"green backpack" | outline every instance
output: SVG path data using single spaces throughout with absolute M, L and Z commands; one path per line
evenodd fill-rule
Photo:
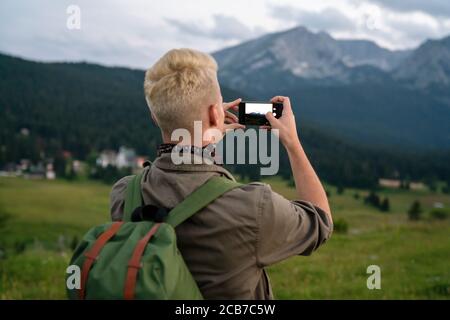
M 142 205 L 141 184 L 142 173 L 133 177 L 127 186 L 123 221 L 110 223 L 95 227 L 88 231 L 76 249 L 70 263 L 79 267 L 81 271 L 80 289 L 66 289 L 69 299 L 202 299 L 202 295 L 185 262 L 177 247 L 177 241 L 174 228 L 226 192 L 239 186 L 239 183 L 220 177 L 213 177 L 201 186 L 170 211 L 164 222 L 158 223 L 151 221 L 131 222 L 131 216 L 134 210 Z

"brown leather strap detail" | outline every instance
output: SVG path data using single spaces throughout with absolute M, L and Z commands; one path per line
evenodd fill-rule
M 125 282 L 124 297 L 126 300 L 130 300 L 134 299 L 136 282 L 139 269 L 141 268 L 141 259 L 144 252 L 147 244 L 158 229 L 161 223 L 156 223 L 150 230 L 138 243 L 135 248 L 131 259 L 129 260 L 127 274 Z
M 114 223 L 105 231 L 99 236 L 90 250 L 84 254 L 86 258 L 85 259 L 82 267 L 81 274 L 81 287 L 79 293 L 79 299 L 85 299 L 86 287 L 89 273 L 92 266 L 94 262 L 97 258 L 100 252 L 106 243 L 116 234 L 120 227 L 123 223 L 122 221 Z

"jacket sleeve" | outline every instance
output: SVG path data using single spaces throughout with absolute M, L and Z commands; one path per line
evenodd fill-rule
M 133 176 L 126 176 L 117 181 L 112 188 L 110 195 L 110 212 L 112 221 L 121 221 L 123 217 L 124 205 L 126 192 L 126 188 L 128 183 Z
M 290 201 L 272 190 L 269 185 L 265 185 L 263 189 L 259 207 L 259 214 L 257 218 L 258 228 L 256 246 L 257 263 L 261 267 L 267 266 L 283 260 L 294 255 L 309 255 L 321 245 L 325 243 L 331 235 L 333 228 L 332 222 L 328 215 L 321 209 L 306 201 Z

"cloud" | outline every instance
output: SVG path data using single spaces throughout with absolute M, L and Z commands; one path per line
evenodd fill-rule
M 220 47 L 220 41 L 187 37 L 186 34 L 169 27 L 162 17 L 163 9 L 157 16 L 155 12 L 159 8 L 144 4 L 126 7 L 126 4 L 110 1 L 107 9 L 101 5 L 80 1 L 81 15 L 81 30 L 68 30 L 66 26 L 67 13 L 66 8 L 70 1 L 53 2 L 47 0 L 46 4 L 20 1 L 0 1 L 0 52 L 42 61 L 87 61 L 109 65 L 130 66 L 136 68 L 146 68 L 168 50 L 178 47 L 190 47 L 206 51 L 213 51 Z M 47 10 L 38 10 L 41 4 Z M 153 15 L 156 19 L 148 19 Z
M 180 32 L 189 34 L 192 36 L 202 37 L 225 40 L 245 40 L 257 36 L 262 33 L 262 29 L 252 29 L 243 24 L 243 23 L 234 17 L 221 14 L 215 14 L 213 17 L 213 25 L 209 27 L 192 21 L 182 21 L 170 18 L 166 18 L 166 21 Z
M 122 65 L 146 68 L 170 48 L 189 47 L 208 52 L 212 52 L 270 32 L 278 32 L 300 24 L 314 31 L 323 30 L 338 38 L 375 40 L 378 44 L 394 49 L 414 47 L 429 37 L 437 38 L 450 34 L 450 5 L 448 1 L 426 0 L 389 0 L 342 0 L 338 1 L 320 0 L 241 0 L 231 2 L 227 0 L 196 0 L 195 4 L 181 0 L 148 1 L 144 0 L 121 1 L 117 0 L 75 0 L 81 9 L 81 30 L 68 30 L 66 26 L 66 7 L 75 2 L 70 0 L 51 1 L 0 0 L 0 51 L 28 58 L 46 61 L 62 60 L 75 61 L 84 60 L 111 65 Z
M 388 8 L 400 12 L 405 13 L 403 12 L 421 11 L 428 14 L 439 17 L 450 17 L 450 4 L 448 0 L 391 0 L 369 0 L 373 3 L 379 4 L 386 8 Z
M 277 20 L 280 25 L 287 25 L 291 27 L 295 25 L 302 25 L 314 31 L 325 31 L 336 38 L 345 39 L 364 39 L 375 41 L 378 45 L 391 49 L 403 49 L 417 47 L 420 43 L 429 38 L 441 38 L 450 32 L 450 19 L 444 18 L 442 14 L 450 10 L 450 4 L 446 5 L 443 1 L 429 1 L 434 3 L 427 8 L 427 1 L 420 2 L 415 0 L 410 1 L 417 6 L 409 7 L 409 1 L 402 2 L 395 0 L 390 1 L 378 0 L 363 1 L 359 0 L 350 0 L 337 3 L 326 2 L 318 2 L 317 9 L 313 11 L 313 6 L 304 4 L 294 5 L 281 5 L 275 4 L 269 5 L 269 14 Z M 430 12 L 439 11 L 440 8 L 441 15 L 432 15 L 424 11 Z M 388 7 L 392 4 L 395 8 Z
M 351 29 L 355 26 L 354 22 L 341 12 L 334 8 L 326 8 L 320 11 L 313 11 L 305 10 L 286 5 L 271 5 L 271 14 L 281 20 L 295 23 L 296 24 L 302 25 L 314 30 L 334 30 L 338 31 Z
M 402 34 L 404 40 L 402 41 L 405 42 L 418 43 L 430 38 L 439 38 L 444 36 L 447 34 L 445 28 L 441 28 L 441 23 L 431 18 L 423 17 L 414 19 L 410 16 L 409 18 L 404 16 L 400 16 L 390 20 L 389 25 L 392 30 L 397 30 L 398 33 Z

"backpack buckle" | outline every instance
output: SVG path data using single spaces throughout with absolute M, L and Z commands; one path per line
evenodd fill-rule
M 146 205 L 137 208 L 134 210 L 131 216 L 131 221 L 133 222 L 148 221 L 152 221 L 157 223 L 161 223 L 165 221 L 168 215 L 170 210 L 165 208 L 160 208 L 153 205 Z

